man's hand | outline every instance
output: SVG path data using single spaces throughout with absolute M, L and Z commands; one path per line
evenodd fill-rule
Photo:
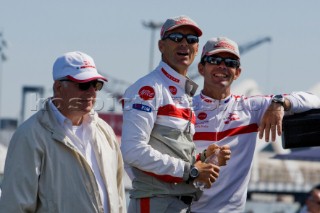
M 210 188 L 212 185 L 217 179 L 219 177 L 220 167 L 216 165 L 210 164 L 205 163 L 200 161 L 198 161 L 193 165 L 198 168 L 199 174 L 199 175 L 194 181 L 203 183 L 205 184 L 205 188 Z
M 231 158 L 231 152 L 230 147 L 229 145 L 225 145 L 220 147 L 219 146 L 215 144 L 212 144 L 208 146 L 206 152 L 206 157 L 208 158 L 213 154 L 219 153 L 218 154 L 218 166 L 223 166 L 227 165 L 227 161 Z
M 282 135 L 282 121 L 284 114 L 284 108 L 281 104 L 277 103 L 271 103 L 270 105 L 264 114 L 262 118 L 261 122 L 259 126 L 259 138 L 262 139 L 264 134 L 265 136 L 265 142 L 269 142 L 270 132 L 271 130 L 272 141 L 275 141 L 276 137 L 276 131 L 280 137 L 281 133 Z
M 311 196 L 307 199 L 306 203 L 308 211 L 308 212 L 313 213 L 320 213 L 320 190 L 316 189 L 314 189 L 311 194 Z

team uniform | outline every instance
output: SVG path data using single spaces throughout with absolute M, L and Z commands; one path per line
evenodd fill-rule
M 192 97 L 197 87 L 191 80 L 179 74 L 164 62 L 160 62 L 159 66 L 152 72 L 140 79 L 126 90 L 123 101 L 123 128 L 121 149 L 125 163 L 130 165 L 134 177 L 132 183 L 133 189 L 130 193 L 131 199 L 128 212 L 139 212 L 139 208 L 143 206 L 148 210 L 144 212 L 160 212 L 168 206 L 179 203 L 176 196 L 184 196 L 197 197 L 196 190 L 191 183 L 186 183 L 189 177 L 190 166 L 194 163 L 196 149 L 192 140 L 194 133 L 195 116 L 192 110 Z M 164 199 L 160 207 L 153 207 L 152 199 Z M 135 206 L 134 202 L 140 202 L 141 205 Z M 144 198 L 136 200 L 133 198 Z M 180 205 L 186 205 L 184 202 Z
M 195 127 L 196 131 L 193 139 L 199 153 L 213 143 L 220 146 L 229 145 L 232 155 L 226 166 L 221 167 L 219 177 L 210 189 L 205 189 L 200 199 L 192 204 L 192 212 L 198 213 L 203 212 L 217 212 L 221 213 L 232 212 L 243 212 L 245 205 L 247 193 L 247 187 L 249 182 L 252 163 L 256 143 L 258 127 L 264 113 L 271 103 L 271 96 L 257 96 L 249 97 L 232 95 L 222 100 L 215 100 L 200 93 L 200 94 L 194 97 L 193 104 L 197 119 Z M 286 111 L 284 115 L 302 112 L 314 108 L 320 108 L 319 98 L 311 94 L 303 92 L 295 92 L 284 96 L 291 101 L 291 107 L 290 111 Z

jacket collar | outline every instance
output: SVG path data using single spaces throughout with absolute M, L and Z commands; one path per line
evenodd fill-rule
M 50 107 L 51 98 L 50 98 L 46 100 L 44 105 L 42 109 L 41 110 L 42 114 L 38 117 L 40 122 L 48 131 L 52 132 L 52 137 L 57 140 L 66 143 L 66 139 L 65 135 L 64 130 L 60 122 L 64 122 L 63 116 L 66 120 L 67 119 L 59 112 L 62 117 L 57 117 L 55 113 L 56 113 L 52 107 L 51 105 Z M 93 112 L 89 114 L 90 118 L 86 118 L 91 121 L 91 125 L 96 123 L 98 118 L 98 114 L 93 111 Z M 55 109 L 57 110 L 56 106 Z
M 173 69 L 167 64 L 165 62 L 161 61 L 159 65 L 156 69 L 156 71 L 160 73 L 164 80 L 171 83 L 171 84 L 175 84 L 184 90 L 189 96 L 193 96 L 195 93 L 198 87 L 198 85 L 186 76 L 184 76 L 180 74 Z

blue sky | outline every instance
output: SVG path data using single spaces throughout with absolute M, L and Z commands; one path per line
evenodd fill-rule
M 271 37 L 272 42 L 263 44 L 242 55 L 242 75 L 234 84 L 239 84 L 246 79 L 252 79 L 257 82 L 259 88 L 264 94 L 281 93 L 287 93 L 300 90 L 307 91 L 320 82 L 320 76 L 318 67 L 320 43 L 320 1 L 316 0 L 301 1 L 297 0 L 279 0 L 259 1 L 239 0 L 235 1 L 227 0 L 222 1 L 210 0 L 193 1 L 185 0 L 164 0 L 160 1 L 140 0 L 94 1 L 72 0 L 30 0 L 26 1 L 8 0 L 1 0 L 0 19 L 0 30 L 8 44 L 4 51 L 7 56 L 8 60 L 0 64 L 1 69 L 0 82 L 1 87 L 0 100 L 0 117 L 13 118 L 18 118 L 20 112 L 23 86 L 39 86 L 44 87 L 46 96 L 52 95 L 52 65 L 57 56 L 69 51 L 79 50 L 87 53 L 93 57 L 98 68 L 106 74 L 118 79 L 131 83 L 143 75 L 149 72 L 149 59 L 151 30 L 143 27 L 142 21 L 164 22 L 166 18 L 184 14 L 189 16 L 197 22 L 204 33 L 200 40 L 200 50 L 208 38 L 218 36 L 226 36 L 236 41 L 241 45 L 267 36 Z M 154 61 L 152 65 L 157 66 L 160 59 L 160 55 L 155 41 Z M 199 56 L 191 68 L 194 72 Z M 159 29 L 156 33 L 156 41 L 159 37 Z M 201 88 L 202 79 L 198 79 Z

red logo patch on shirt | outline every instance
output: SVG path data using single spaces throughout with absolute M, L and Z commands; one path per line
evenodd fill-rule
M 177 88 L 174 86 L 169 86 L 169 91 L 170 89 L 171 94 L 176 95 L 177 93 Z
M 150 86 L 145 86 L 141 88 L 138 93 L 141 99 L 146 100 L 150 100 L 154 98 L 155 94 L 155 93 L 154 89 Z
M 227 124 L 228 124 L 232 121 L 238 120 L 241 118 L 235 113 L 229 113 L 229 116 L 226 118 L 225 119 L 224 123 Z
M 199 120 L 203 120 L 207 118 L 207 114 L 204 112 L 200 112 L 197 117 L 198 117 Z

